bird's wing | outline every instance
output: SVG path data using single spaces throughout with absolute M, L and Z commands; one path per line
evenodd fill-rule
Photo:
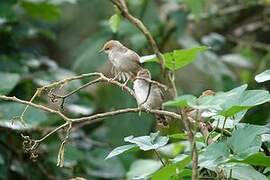
M 125 56 L 132 60 L 133 60 L 139 64 L 140 64 L 140 60 L 139 62 L 140 58 L 140 56 L 135 52 L 131 50 L 127 50 L 125 54 Z

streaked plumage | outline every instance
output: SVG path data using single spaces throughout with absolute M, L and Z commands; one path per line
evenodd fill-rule
M 137 99 L 138 106 L 142 107 L 146 109 L 156 109 L 161 110 L 162 108 L 163 99 L 162 92 L 158 86 L 154 84 L 150 84 L 150 83 L 144 80 L 140 79 L 136 79 L 134 82 L 133 88 L 135 93 L 136 101 Z M 151 80 L 151 76 L 149 71 L 145 69 L 142 69 L 137 73 L 137 77 L 135 78 L 145 78 Z M 168 123 L 165 116 L 157 114 L 155 114 L 156 119 L 158 123 L 163 125 L 164 126 L 168 126 Z

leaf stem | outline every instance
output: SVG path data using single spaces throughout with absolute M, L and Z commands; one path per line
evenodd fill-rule
M 226 122 L 227 120 L 227 115 L 224 120 L 222 128 L 221 137 L 223 137 L 225 129 Z
M 154 151 L 158 159 L 159 159 L 163 166 L 164 167 L 167 165 L 165 163 L 162 159 L 162 158 L 158 152 L 154 149 Z

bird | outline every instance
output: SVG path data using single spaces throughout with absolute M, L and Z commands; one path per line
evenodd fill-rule
M 112 70 L 115 77 L 111 79 L 113 80 L 117 79 L 125 81 L 124 85 L 126 85 L 129 80 L 136 77 L 137 72 L 142 69 L 142 67 L 140 63 L 140 56 L 134 51 L 126 47 L 118 41 L 116 40 L 111 40 L 107 42 L 106 42 L 100 52 L 105 52 L 108 56 L 109 61 L 112 63 Z
M 133 88 L 135 95 L 136 100 L 139 107 L 148 110 L 154 109 L 158 110 L 162 110 L 163 96 L 161 89 L 155 84 L 152 84 L 151 82 L 144 80 L 146 79 L 151 80 L 151 75 L 148 69 L 142 69 L 140 70 L 139 70 L 136 76 L 136 78 L 133 84 Z M 168 122 L 165 116 L 160 114 L 155 114 L 155 117 L 157 121 L 158 125 L 160 125 L 164 127 L 168 127 Z

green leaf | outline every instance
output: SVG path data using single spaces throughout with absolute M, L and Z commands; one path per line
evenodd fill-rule
M 250 108 L 256 106 L 270 101 L 270 95 L 268 91 L 262 90 L 246 90 L 248 91 L 244 91 L 239 97 L 235 97 L 235 99 L 228 101 L 222 105 L 224 110 L 219 113 L 220 114 L 226 117 L 232 116 L 237 113 L 239 112 Z
M 232 133 L 232 137 L 228 138 L 227 143 L 230 148 L 233 152 L 234 156 L 237 160 L 242 160 L 251 155 L 252 154 L 259 152 L 262 143 L 260 135 L 267 131 L 266 127 L 261 126 L 244 124 L 243 128 L 238 126 Z
M 116 33 L 118 31 L 120 24 L 121 20 L 121 16 L 117 13 L 113 15 L 112 15 L 109 20 L 109 23 L 111 28 L 114 33 Z
M 5 95 L 9 93 L 17 84 L 19 81 L 20 76 L 17 74 L 11 73 L 7 73 L 1 72 L 0 75 L 0 95 Z
M 255 76 L 255 80 L 260 83 L 262 82 L 269 81 L 270 79 L 270 69 L 266 70 L 263 72 Z
M 173 70 L 179 69 L 189 64 L 195 60 L 198 53 L 204 52 L 205 51 L 209 49 L 209 47 L 205 46 L 200 46 L 189 49 L 177 50 L 173 51 L 173 56 L 174 60 L 172 61 L 167 61 L 167 67 Z
M 131 165 L 130 169 L 127 174 L 128 179 L 147 179 L 155 172 L 159 169 L 160 169 L 162 165 L 161 162 L 154 160 L 137 160 Z
M 171 52 L 163 54 L 165 59 L 165 66 L 171 70 L 176 70 L 181 68 L 191 63 L 195 60 L 198 53 L 208 50 L 208 47 L 206 46 L 200 46 L 189 49 L 175 50 L 172 52 Z M 159 61 L 155 56 L 154 58 L 150 58 L 146 61 L 144 62 L 159 62 Z
M 176 133 L 178 134 L 173 134 L 169 135 L 169 138 L 176 139 L 187 139 L 187 135 L 184 133 Z
M 189 103 L 193 103 L 193 104 L 195 103 L 197 98 L 195 96 L 191 95 L 184 95 L 179 97 L 178 97 L 174 100 L 168 101 L 163 104 L 164 106 L 175 107 L 179 107 L 184 108 L 189 106 Z
M 224 106 L 222 110 L 222 107 L 220 107 L 229 102 L 230 103 L 229 105 L 231 106 L 235 104 L 235 100 L 239 98 L 240 95 L 244 92 L 247 87 L 247 85 L 246 84 L 239 87 L 233 89 L 227 92 L 218 92 L 213 96 L 204 96 L 197 98 L 195 96 L 189 95 L 184 95 L 179 97 L 174 100 L 170 101 L 164 103 L 164 106 L 179 107 L 183 108 L 186 107 L 191 107 L 195 109 L 212 109 L 217 111 L 221 111 L 224 110 Z
M 219 143 L 215 143 L 208 145 L 203 153 L 202 153 L 199 165 L 203 167 L 210 168 L 214 168 L 222 163 L 223 163 L 227 160 L 228 160 L 230 153 L 230 151 L 226 143 L 224 142 L 217 142 Z
M 184 151 L 185 147 L 185 145 L 181 143 L 177 142 L 179 143 L 171 143 L 164 146 L 158 149 L 158 153 L 159 152 L 163 155 L 170 158 L 173 158 L 178 155 L 182 152 Z
M 35 3 L 33 2 L 29 2 L 23 1 L 21 4 L 21 5 L 26 11 L 29 15 L 35 18 L 39 18 L 46 21 L 56 21 L 59 19 L 60 15 L 60 10 L 56 5 L 45 2 L 39 2 Z
M 230 108 L 220 112 L 219 114 L 225 117 L 229 117 L 234 115 L 242 111 L 246 110 L 250 108 L 250 106 L 243 106 L 235 105 L 231 107 Z
M 228 162 L 239 162 L 252 165 L 257 166 L 261 166 L 270 167 L 270 157 L 260 152 L 253 154 L 249 156 L 243 160 L 239 160 L 233 159 Z
M 222 168 L 225 172 L 226 170 L 226 174 L 230 174 L 230 170 L 232 170 L 232 178 L 242 180 L 268 180 L 268 178 L 259 172 L 255 170 L 252 166 L 246 164 L 238 163 L 228 163 Z
M 114 157 L 123 153 L 129 151 L 137 149 L 137 146 L 135 145 L 125 145 L 118 147 L 112 150 L 109 154 L 105 159 L 108 159 Z
M 25 106 L 21 104 L 10 102 L 6 103 L 1 103 L 0 106 L 0 126 L 8 127 L 8 128 L 20 130 L 27 128 L 25 127 L 19 123 L 12 123 L 11 119 L 12 119 L 17 116 L 19 116 L 22 112 Z M 27 125 L 27 127 L 32 127 L 38 125 L 43 122 L 47 120 L 47 114 L 42 111 L 29 107 L 30 108 L 26 111 L 24 119 L 26 121 Z
M 203 12 L 205 3 L 204 4 L 204 0 L 184 0 L 184 2 L 188 7 L 191 11 L 192 14 L 197 18 L 199 18 L 201 13 Z
M 138 137 L 130 136 L 125 138 L 124 140 L 127 142 L 133 143 L 139 146 L 140 149 L 146 151 L 150 150 L 157 149 L 167 144 L 169 140 L 169 138 L 164 136 L 159 136 L 159 132 L 155 132 L 157 133 L 150 133 L 150 136 L 142 136 Z
M 171 177 L 179 175 L 184 175 L 181 172 L 185 167 L 186 166 L 191 162 L 191 158 L 190 156 L 186 156 L 182 161 L 176 162 L 178 163 L 168 165 L 162 168 L 153 174 L 152 179 L 153 180 L 169 180 Z

